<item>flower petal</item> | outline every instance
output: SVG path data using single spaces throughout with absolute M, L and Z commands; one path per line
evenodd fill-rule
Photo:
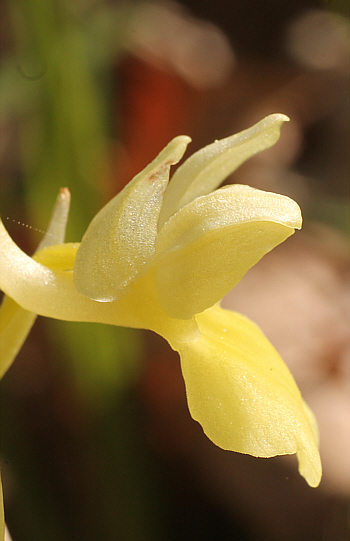
M 29 333 L 36 319 L 37 314 L 25 310 L 9 297 L 5 295 L 0 308 L 0 380 L 12 363 L 21 348 Z
M 0 308 L 0 341 L 1 345 L 0 352 L 0 379 L 10 366 L 22 346 L 32 327 L 36 319 L 36 314 L 23 309 L 9 297 L 5 295 Z M 65 188 L 60 190 L 51 218 L 48 228 L 41 242 L 38 247 L 37 251 L 42 249 L 55 243 L 59 243 L 64 241 L 70 203 L 70 194 L 69 189 Z
M 121 298 L 126 294 L 131 283 L 145 274 L 152 261 L 155 250 L 155 242 L 157 234 L 157 224 L 164 193 L 169 177 L 170 166 L 179 162 L 191 138 L 184 136 L 179 136 L 172 140 L 152 163 L 138 175 L 113 199 L 94 217 L 84 236 L 77 255 L 74 270 L 74 279 L 77 290 L 81 293 L 92 299 L 103 302 L 109 302 Z
M 102 303 L 94 301 L 77 292 L 73 280 L 73 269 L 75 257 L 79 244 L 64 244 L 45 248 L 36 254 L 34 259 L 22 252 L 12 240 L 0 220 L 0 288 L 23 308 L 31 312 L 48 317 L 71 321 L 83 321 L 109 324 L 129 327 L 150 329 L 164 336 L 170 333 L 179 342 L 192 340 L 198 336 L 198 331 L 195 319 L 183 321 L 176 319 L 172 319 L 163 312 L 159 304 L 154 288 L 152 277 L 148 274 L 132 286 L 129 294 L 118 301 L 107 303 Z
M 301 227 L 301 215 L 299 206 L 292 200 L 287 197 L 254 189 L 247 186 L 231 185 L 220 189 L 208 195 L 198 198 L 169 219 L 158 236 L 157 249 L 157 258 L 154 265 L 155 280 L 161 305 L 171 317 L 182 319 L 190 318 L 193 314 L 201 312 L 217 302 L 240 281 L 244 274 L 268 252 L 294 233 L 294 229 Z
M 52 270 L 24 253 L 13 241 L 0 220 L 0 288 L 23 308 L 37 314 L 64 320 L 87 321 L 92 321 L 91 317 L 94 310 L 92 306 L 100 303 L 94 303 L 77 292 L 74 285 L 72 267 L 78 246 L 73 244 L 66 244 L 46 248 L 35 255 L 38 260 L 44 256 L 47 260 L 47 253 L 52 254 L 52 260 L 56 262 L 56 270 Z
M 62 188 L 59 193 L 53 210 L 47 230 L 42 240 L 35 251 L 37 252 L 49 246 L 63 243 L 65 239 L 66 230 L 69 213 L 71 197 L 70 196 L 70 192 L 68 188 Z
M 284 114 L 272 114 L 250 128 L 232 136 L 213 143 L 196 152 L 179 167 L 173 176 L 164 196 L 164 200 L 158 223 L 158 230 L 160 230 L 166 221 L 181 208 L 200 196 L 208 194 L 215 189 L 244 162 L 257 153 L 272 146 L 280 138 L 280 130 L 282 123 L 290 119 Z
M 321 476 L 321 463 L 313 428 L 296 384 L 288 369 L 276 351 L 257 326 L 243 316 L 215 306 L 196 317 L 201 333 L 200 339 L 186 344 L 172 346 L 180 352 L 183 375 L 185 380 L 188 404 L 192 417 L 201 424 L 206 435 L 221 448 L 262 457 L 296 453 L 300 461 L 300 472 L 311 486 L 318 486 Z

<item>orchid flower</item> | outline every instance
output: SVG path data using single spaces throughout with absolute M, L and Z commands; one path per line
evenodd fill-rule
M 260 457 L 297 453 L 300 473 L 313 488 L 320 483 L 321 466 L 317 443 L 317 426 L 313 414 L 303 400 L 292 376 L 277 352 L 257 326 L 242 315 L 221 308 L 219 303 L 223 296 L 238 283 L 245 273 L 268 252 L 302 227 L 300 207 L 288 197 L 262 191 L 243 185 L 231 185 L 219 188 L 221 182 L 249 157 L 271 146 L 279 139 L 281 124 L 289 118 L 275 113 L 247 130 L 207 146 L 193 155 L 178 168 L 168 186 L 170 167 L 180 161 L 190 140 L 186 135 L 174 138 L 158 156 L 94 217 L 80 243 L 63 243 L 41 246 L 32 258 L 24 254 L 1 225 L 0 287 L 12 300 L 16 316 L 26 321 L 22 326 L 13 324 L 13 313 L 3 305 L 4 321 L 1 339 L 4 343 L 3 371 L 10 365 L 36 314 L 62 320 L 100 322 L 115 325 L 149 329 L 163 336 L 180 355 L 190 413 L 202 426 L 207 436 L 221 448 Z M 69 201 L 66 196 L 58 201 L 57 236 L 63 235 Z

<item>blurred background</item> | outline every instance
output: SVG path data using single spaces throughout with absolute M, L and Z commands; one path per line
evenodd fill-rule
M 13 0 L 0 4 L 1 26 L 0 102 L 1 214 L 11 236 L 30 255 L 43 236 L 59 189 L 68 186 L 73 196 L 66 241 L 79 241 L 94 214 L 159 152 L 172 137 L 185 133 L 193 138 L 188 155 L 202 146 L 246 128 L 272 112 L 286 113 L 292 121 L 283 127 L 280 142 L 245 164 L 229 180 L 288 195 L 296 199 L 304 211 L 304 229 L 263 259 L 223 301 L 224 305 L 247 315 L 260 325 L 292 370 L 304 396 L 316 414 L 320 428 L 324 477 L 319 489 L 310 489 L 298 474 L 295 457 L 260 459 L 219 450 L 204 436 L 201 427 L 189 417 L 178 355 L 159 337 L 151 333 L 98 325 L 60 322 L 39 318 L 19 355 L 1 384 L 1 459 L 7 522 L 13 541 L 182 541 L 346 541 L 349 534 L 350 455 L 349 356 L 350 301 L 349 280 L 349 71 L 350 42 L 349 7 L 347 0 L 184 0 L 180 1 L 56 0 Z

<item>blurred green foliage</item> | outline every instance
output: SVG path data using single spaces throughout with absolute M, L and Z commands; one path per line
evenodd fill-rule
M 27 222 L 34 228 L 43 229 L 47 223 L 59 189 L 67 185 L 72 194 L 72 204 L 67 233 L 67 241 L 80 240 L 89 222 L 107 199 L 108 164 L 107 145 L 109 130 L 109 97 L 111 80 L 112 58 L 115 62 L 122 47 L 126 24 L 132 8 L 117 8 L 103 3 L 88 5 L 55 0 L 43 2 L 39 0 L 17 0 L 7 3 L 16 50 L 15 57 L 9 55 L 2 61 L 1 72 L 0 119 L 14 122 L 18 131 L 19 149 L 18 174 L 21 180 L 17 183 L 5 178 L 2 203 L 6 214 Z M 131 330 L 118 330 L 105 326 L 86 324 L 84 328 L 46 321 L 50 336 L 58 336 L 66 357 L 72 361 L 71 365 L 78 387 L 87 399 L 89 385 L 93 380 L 95 389 L 99 384 L 101 393 L 124 380 L 128 382 L 134 370 L 121 368 L 122 364 L 135 367 L 135 360 L 139 357 L 138 336 Z M 136 344 L 132 348 L 125 344 Z M 20 215 L 21 206 L 25 213 Z
M 5 132 L 16 134 L 2 153 L 10 152 L 10 168 L 3 167 L 1 213 L 9 219 L 28 223 L 30 228 L 13 232 L 23 240 L 24 248 L 34 252 L 39 236 L 36 231 L 46 228 L 59 188 L 68 186 L 73 196 L 67 235 L 68 242 L 80 240 L 89 222 L 108 198 L 108 143 L 111 127 L 112 70 L 123 48 L 127 23 L 133 8 L 101 3 L 82 3 L 57 0 L 14 0 L 7 3 L 10 26 L 9 39 L 14 45 L 1 59 L 0 80 L 0 121 Z M 75 399 L 65 398 L 72 425 L 72 434 L 55 423 L 42 437 L 36 427 L 40 420 L 26 418 L 21 404 L 5 388 L 2 429 L 4 434 L 3 453 L 9 460 L 11 475 L 17 488 L 9 517 L 14 532 L 25 539 L 64 541 L 72 534 L 75 539 L 114 539 L 116 530 L 126 539 L 153 539 L 152 529 L 147 526 L 151 516 L 142 489 L 142 459 L 133 434 L 134 417 L 124 396 L 139 374 L 143 357 L 139 331 L 94 324 L 76 324 L 46 320 L 40 322 L 40 328 L 45 331 L 44 351 L 40 352 L 46 363 L 60 365 L 50 369 L 59 376 L 56 385 L 67 385 Z M 83 431 L 76 422 L 77 411 L 84 407 L 90 418 Z M 43 407 L 53 423 L 59 421 L 49 400 Z M 58 466 L 67 446 L 73 453 Z M 28 421 L 35 427 L 28 431 Z

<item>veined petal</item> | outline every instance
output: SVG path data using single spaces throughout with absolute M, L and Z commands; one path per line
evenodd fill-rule
M 127 294 L 128 287 L 131 283 L 145 274 L 154 257 L 158 218 L 163 199 L 163 194 L 169 179 L 170 166 L 178 162 L 181 158 L 190 140 L 188 136 L 179 136 L 172 140 L 151 164 L 138 175 L 113 199 L 94 217 L 84 236 L 77 255 L 74 270 L 74 279 L 77 290 L 81 293 L 92 299 L 103 302 L 109 302 L 120 298 Z
M 280 130 L 282 123 L 290 119 L 284 114 L 274 114 L 265 118 L 250 128 L 232 136 L 213 143 L 196 152 L 179 167 L 173 176 L 164 196 L 164 200 L 159 219 L 158 227 L 159 231 L 166 221 L 181 208 L 200 196 L 208 194 L 215 189 L 245 161 L 257 153 L 268 148 L 277 142 L 280 136 Z
M 313 488 L 319 484 L 321 476 L 321 464 L 315 436 L 309 412 L 305 408 L 299 391 L 291 374 L 276 351 L 257 326 L 243 316 L 216 306 L 196 316 L 201 335 L 198 339 L 187 344 L 172 346 L 180 352 L 182 369 L 186 387 L 188 404 L 192 417 L 201 424 L 206 435 L 221 448 L 262 457 L 296 453 L 300 462 L 300 473 Z
M 185 319 L 208 308 L 217 302 L 240 281 L 244 274 L 268 252 L 294 233 L 295 228 L 300 228 L 302 220 L 299 206 L 290 198 L 240 185 L 232 185 L 220 189 L 206 196 L 199 197 L 171 217 L 158 235 L 157 248 L 157 258 L 154 265 L 154 275 L 160 302 L 164 309 L 171 317 Z
M 5 295 L 0 308 L 0 379 L 10 366 L 22 346 L 34 323 L 37 315 L 35 313 L 25 310 L 9 297 Z M 50 221 L 49 226 L 41 242 L 38 247 L 37 251 L 56 243 L 64 242 L 66 228 L 69 211 L 70 201 L 70 191 L 65 188 L 60 190 Z

